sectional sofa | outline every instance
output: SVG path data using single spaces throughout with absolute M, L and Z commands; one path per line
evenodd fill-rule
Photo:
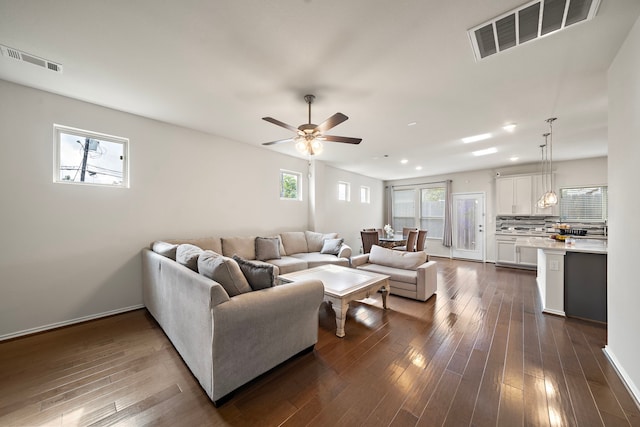
M 163 330 L 209 397 L 216 406 L 224 402 L 235 389 L 301 352 L 314 349 L 318 333 L 318 312 L 324 296 L 324 288 L 320 280 L 309 280 L 275 286 L 277 275 L 328 263 L 349 266 L 351 249 L 334 234 L 308 232 L 283 232 L 279 236 L 188 239 L 168 242 L 154 242 L 151 247 L 142 250 L 143 296 L 144 304 Z

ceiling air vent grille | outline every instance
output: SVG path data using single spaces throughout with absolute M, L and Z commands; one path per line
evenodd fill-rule
M 574 24 L 591 20 L 596 14 L 601 0 L 535 0 L 508 12 L 468 30 L 476 61 L 480 60 L 513 47 L 548 35 Z
M 4 45 L 0 45 L 0 51 L 3 55 L 18 61 L 25 62 L 50 70 L 55 72 L 62 73 L 62 65 L 27 53 Z

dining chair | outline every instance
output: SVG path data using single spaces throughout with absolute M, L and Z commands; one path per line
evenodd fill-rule
M 419 229 L 418 231 L 416 245 L 416 251 L 424 251 L 426 246 L 426 238 L 428 230 Z
M 378 231 L 375 230 L 371 231 L 361 231 L 361 236 L 363 251 L 363 253 L 370 253 L 372 245 L 379 245 L 379 236 Z
M 416 250 L 416 242 L 418 234 L 418 230 L 409 230 L 408 233 L 406 240 L 406 245 L 404 246 L 400 246 L 392 248 L 395 250 L 411 252 L 415 252 Z
M 403 227 L 402 234 L 403 238 L 407 238 L 408 236 L 409 231 L 416 230 L 418 229 L 414 227 Z

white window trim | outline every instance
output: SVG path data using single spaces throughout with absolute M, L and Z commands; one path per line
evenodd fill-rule
M 337 194 L 338 192 L 337 197 L 339 201 L 350 202 L 351 200 L 351 193 L 350 189 L 351 187 L 349 182 L 342 181 L 338 181 Z M 344 199 L 340 198 L 340 188 L 341 184 L 345 186 L 345 197 Z
M 279 194 L 282 194 L 282 175 L 285 174 L 293 175 L 297 176 L 297 180 L 298 184 L 297 189 L 297 198 L 289 198 L 280 196 L 280 200 L 287 201 L 303 201 L 303 194 L 302 190 L 303 182 L 303 178 L 302 173 L 295 171 L 283 169 L 280 169 L 278 176 L 279 181 L 278 186 Z
M 54 137 L 54 142 L 53 147 L 54 153 L 53 157 L 54 161 L 53 170 L 53 183 L 73 185 L 92 186 L 118 188 L 130 188 L 129 175 L 129 139 L 122 137 L 81 129 L 53 123 Z M 112 184 L 106 184 L 87 182 L 80 182 L 60 180 L 60 133 L 76 134 L 85 137 L 123 144 L 123 169 L 122 184 L 118 185 Z
M 360 202 L 364 204 L 369 204 L 371 203 L 370 198 L 371 194 L 371 190 L 370 187 L 366 186 L 360 186 Z M 366 194 L 365 200 L 363 200 L 362 195 L 362 191 L 365 190 Z

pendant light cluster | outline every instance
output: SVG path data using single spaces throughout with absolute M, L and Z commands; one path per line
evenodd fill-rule
M 546 208 L 555 206 L 558 202 L 558 197 L 554 190 L 554 181 L 552 164 L 553 160 L 553 145 L 552 124 L 558 118 L 553 118 L 545 119 L 549 126 L 549 132 L 544 134 L 545 144 L 540 146 L 542 153 L 541 165 L 543 185 L 545 191 L 537 201 L 537 206 L 540 208 Z

